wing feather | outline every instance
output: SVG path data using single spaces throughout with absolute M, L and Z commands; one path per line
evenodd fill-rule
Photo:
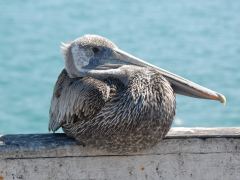
M 54 88 L 53 94 L 51 102 L 50 112 L 49 131 L 55 131 L 65 124 L 71 124 L 77 121 L 81 121 L 82 119 L 87 120 L 93 118 L 102 108 L 109 97 L 110 89 L 108 85 L 102 81 L 90 77 L 78 78 L 73 78 L 75 79 L 70 78 L 64 69 L 59 76 Z

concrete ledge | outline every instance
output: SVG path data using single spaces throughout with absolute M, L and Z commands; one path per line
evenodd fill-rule
M 190 179 L 209 180 L 213 179 L 220 180 L 236 180 L 240 178 L 240 128 L 197 128 L 193 129 L 187 128 L 172 128 L 165 139 L 154 148 L 134 154 L 112 154 L 94 149 L 90 147 L 83 147 L 79 145 L 72 139 L 67 137 L 63 134 L 39 134 L 17 135 L 5 135 L 0 137 L 0 180 L 5 179 L 100 179 L 164 179 L 169 180 L 174 179 L 182 179 L 186 180 Z

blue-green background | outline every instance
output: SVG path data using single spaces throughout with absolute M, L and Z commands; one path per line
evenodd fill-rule
M 117 1 L 106 0 L 100 1 L 83 0 L 79 1 L 57 0 L 42 1 L 26 0 L 1 0 L 0 5 L 0 133 L 24 133 L 47 132 L 48 112 L 52 90 L 56 79 L 64 64 L 59 48 L 60 42 L 74 39 L 87 33 L 98 34 L 109 38 L 123 49 L 160 67 L 164 68 L 226 95 L 228 101 L 227 106 L 214 102 L 177 96 L 177 115 L 174 122 L 174 126 L 201 127 L 240 126 L 240 5 L 240 1 L 218 0 L 176 0 L 162 1 L 158 0 L 146 1 L 140 0 L 131 1 L 127 0 Z

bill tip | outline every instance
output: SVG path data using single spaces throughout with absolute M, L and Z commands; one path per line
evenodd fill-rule
M 221 94 L 218 94 L 219 100 L 222 104 L 223 102 L 223 106 L 224 104 L 225 106 L 227 101 L 225 96 Z

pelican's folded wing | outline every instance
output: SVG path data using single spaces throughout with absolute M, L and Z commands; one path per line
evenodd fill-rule
M 71 79 L 68 75 L 66 71 L 67 70 L 63 70 L 59 76 L 54 88 L 53 96 L 52 97 L 50 111 L 49 131 L 55 131 L 65 124 L 73 123 L 76 121 L 81 121 L 82 119 L 87 120 L 93 118 L 101 109 L 104 105 L 107 100 L 108 100 L 109 96 L 110 89 L 107 84 L 103 82 L 90 77 L 78 78 Z

